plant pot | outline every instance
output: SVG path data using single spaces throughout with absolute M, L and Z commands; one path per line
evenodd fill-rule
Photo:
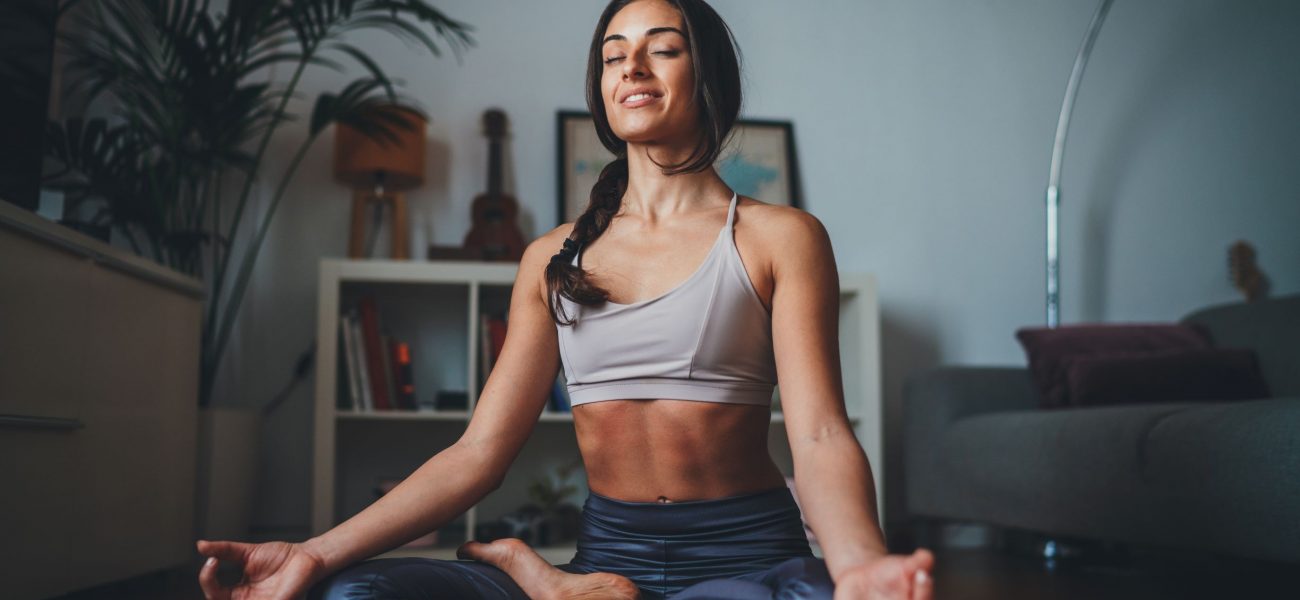
M 261 420 L 260 410 L 248 407 L 208 407 L 200 409 L 198 483 L 196 521 L 196 533 L 200 539 L 246 541 L 250 537 Z

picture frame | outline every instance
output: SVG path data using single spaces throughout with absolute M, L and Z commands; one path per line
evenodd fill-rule
M 739 194 L 772 204 L 783 204 L 803 209 L 797 157 L 792 122 L 788 120 L 738 119 L 727 145 L 715 163 L 721 178 Z M 591 190 L 601 171 L 615 157 L 599 141 L 591 114 L 585 111 L 563 110 L 557 112 L 557 225 L 576 220 L 587 207 Z

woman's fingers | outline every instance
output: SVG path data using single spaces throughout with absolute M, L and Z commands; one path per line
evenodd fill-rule
M 230 600 L 230 591 L 226 589 L 222 589 L 216 577 L 218 563 L 218 559 L 214 557 L 210 557 L 205 562 L 199 573 L 199 581 L 205 600 Z
M 924 548 L 918 548 L 909 558 L 909 564 L 915 568 L 922 569 L 929 571 L 933 569 L 934 561 L 934 556 L 932 552 Z
M 914 568 L 911 588 L 912 592 L 910 596 L 911 600 L 931 600 L 933 596 L 933 581 L 932 572 L 934 564 L 934 555 L 928 550 L 923 548 L 917 550 L 908 558 L 909 567 Z
M 205 562 L 199 573 L 199 582 L 205 596 L 205 600 L 231 600 L 231 590 L 222 588 L 217 578 L 218 565 L 220 561 L 227 561 L 241 566 L 245 564 L 248 550 L 253 545 L 236 542 L 197 540 L 196 547 L 201 555 L 209 557 Z
M 205 556 L 214 556 L 222 560 L 242 564 L 245 562 L 247 551 L 253 545 L 237 542 L 197 540 L 196 545 L 199 553 Z
M 932 600 L 933 596 L 932 579 L 927 569 L 917 569 L 913 580 L 911 600 Z

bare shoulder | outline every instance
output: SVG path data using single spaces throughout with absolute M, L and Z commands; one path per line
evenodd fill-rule
M 553 256 L 563 248 L 563 241 L 572 231 L 574 223 L 566 223 L 552 229 L 530 242 L 526 248 L 520 261 L 520 270 L 516 278 L 517 283 L 528 283 L 534 285 L 538 293 L 538 298 L 546 299 L 544 273 L 547 265 Z
M 737 208 L 738 214 L 743 214 L 743 218 L 749 226 L 764 234 L 783 235 L 814 235 L 826 231 L 819 219 L 804 210 L 787 205 L 772 204 L 742 195 Z
M 748 230 L 746 234 L 764 242 L 757 246 L 771 249 L 771 259 L 774 270 L 779 270 L 782 264 L 799 264 L 811 261 L 830 261 L 831 246 L 828 233 L 822 222 L 815 216 L 801 209 L 786 205 L 769 204 L 749 197 L 742 197 L 736 211 L 744 215 L 738 217 L 738 227 Z M 739 225 L 743 218 L 745 226 Z
M 543 234 L 532 241 L 526 250 L 525 255 L 531 252 L 545 255 L 548 261 L 550 256 L 560 251 L 563 247 L 563 242 L 571 233 L 575 225 L 572 221 L 560 225 Z

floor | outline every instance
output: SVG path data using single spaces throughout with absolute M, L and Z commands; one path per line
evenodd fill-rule
M 1103 598 L 1109 600 L 1144 599 L 1294 598 L 1300 586 L 1300 566 L 1270 564 L 1251 561 L 1178 557 L 1174 558 L 1149 556 L 1087 561 L 1080 559 L 1051 564 L 1039 559 L 986 550 L 947 550 L 939 553 L 935 571 L 935 600 L 1032 599 L 1075 600 Z M 62 596 L 60 600 L 204 600 L 196 581 L 199 564 L 197 557 L 193 565 Z

